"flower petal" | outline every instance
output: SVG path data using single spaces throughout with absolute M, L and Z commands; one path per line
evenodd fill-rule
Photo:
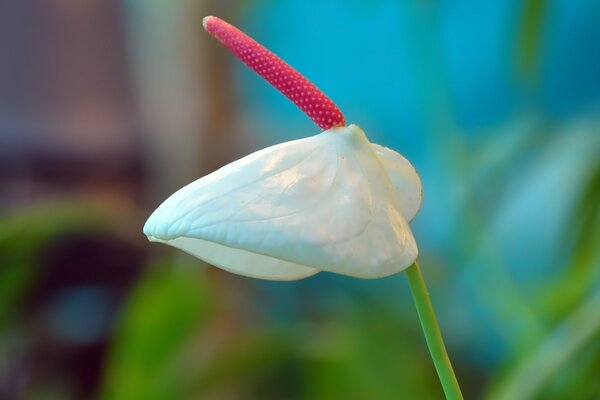
M 228 247 L 215 243 L 199 239 L 182 236 L 169 240 L 160 240 L 149 236 L 150 241 L 161 242 L 180 249 L 213 265 L 230 272 L 249 277 L 263 279 L 284 281 L 302 279 L 317 274 L 319 270 L 314 269 L 271 257 L 239 249 Z
M 386 147 L 373 143 L 371 144 L 389 177 L 401 204 L 401 212 L 405 219 L 409 222 L 413 219 L 421 207 L 422 199 L 422 186 L 420 178 L 415 169 L 409 161 L 397 152 Z
M 240 274 L 268 279 L 297 279 L 314 274 L 320 270 L 365 278 L 375 278 L 398 272 L 412 264 L 417 255 L 417 247 L 403 212 L 402 204 L 386 172 L 385 162 L 381 162 L 361 129 L 353 125 L 342 128 L 333 128 L 315 136 L 274 146 L 250 155 L 188 185 L 167 199 L 151 216 L 144 227 L 144 232 L 151 239 L 171 244 L 220 267 Z

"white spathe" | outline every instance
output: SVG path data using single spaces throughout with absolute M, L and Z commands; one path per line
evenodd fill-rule
M 230 272 L 261 279 L 288 280 L 299 279 L 325 271 L 363 278 L 376 278 L 396 273 L 410 266 L 417 257 L 418 250 L 408 223 L 419 210 L 422 198 L 420 179 L 412 165 L 401 155 L 389 149 L 369 142 L 363 131 L 355 125 L 330 129 L 315 136 L 276 145 L 251 154 L 189 184 L 172 195 L 151 215 L 143 229 L 149 240 L 169 244 Z

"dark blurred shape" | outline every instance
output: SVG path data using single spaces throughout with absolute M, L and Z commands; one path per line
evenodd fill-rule
M 95 233 L 85 233 L 57 236 L 38 251 L 39 269 L 18 323 L 26 334 L 20 353 L 15 355 L 15 362 L 23 366 L 11 370 L 16 376 L 8 375 L 0 387 L 0 393 L 7 398 L 25 398 L 34 391 L 63 381 L 72 398 L 90 398 L 96 390 L 103 366 L 107 346 L 119 305 L 131 287 L 145 262 L 146 257 L 140 247 L 110 235 Z

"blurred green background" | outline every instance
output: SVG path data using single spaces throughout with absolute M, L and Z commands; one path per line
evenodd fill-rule
M 0 12 L 0 399 L 438 399 L 442 396 L 403 274 L 368 282 L 325 273 L 298 282 L 266 282 L 231 275 L 164 246 L 147 243 L 141 231 L 144 220 L 159 203 L 179 187 L 235 159 L 267 145 L 316 134 L 319 130 L 291 103 L 238 62 L 202 30 L 201 17 L 214 14 L 237 25 L 289 62 L 331 96 L 352 123 L 360 125 L 374 142 L 394 148 L 413 162 L 423 179 L 425 201 L 412 225 L 420 248 L 421 263 L 463 391 L 467 399 L 600 399 L 600 3 L 594 0 L 427 1 L 423 0 L 241 1 L 77 0 L 2 0 Z

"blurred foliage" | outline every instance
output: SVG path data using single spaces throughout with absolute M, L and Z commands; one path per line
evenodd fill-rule
M 594 170 L 592 170 L 574 209 L 571 218 L 571 227 L 565 235 L 565 243 L 572 243 L 572 250 L 563 274 L 558 277 L 545 292 L 544 300 L 548 303 L 547 307 L 554 319 L 565 315 L 575 306 L 582 301 L 582 297 L 589 293 L 600 278 L 600 265 L 598 261 L 600 257 L 600 201 L 600 163 L 599 161 Z
M 600 397 L 600 386 L 593 377 L 598 375 L 600 355 L 600 292 L 598 286 L 600 274 L 600 175 L 600 160 L 590 174 L 588 179 L 581 192 L 566 232 L 564 243 L 572 243 L 572 251 L 567 263 L 556 278 L 547 282 L 541 282 L 536 292 L 542 303 L 536 308 L 549 323 L 544 334 L 533 347 L 529 346 L 529 350 L 516 352 L 513 359 L 505 368 L 502 383 L 497 385 L 492 399 L 525 399 L 534 398 L 555 399 L 569 398 L 586 399 Z M 536 377 L 531 376 L 534 370 Z
M 577 381 L 584 382 L 587 377 L 597 374 L 598 361 L 597 357 L 600 344 L 600 318 L 598 318 L 598 309 L 600 309 L 600 292 L 598 292 L 567 317 L 565 321 L 549 332 L 548 336 L 529 352 L 523 352 L 521 357 L 510 369 L 502 384 L 498 385 L 490 398 L 511 400 L 536 398 L 543 393 L 542 399 L 561 399 L 566 392 L 573 398 L 592 398 L 591 394 L 600 395 L 599 386 L 594 383 L 590 385 L 576 385 Z M 569 368 L 570 363 L 575 363 L 578 368 Z
M 402 315 L 385 303 L 366 299 L 354 299 L 338 308 L 326 318 L 297 320 L 283 326 L 274 322 L 263 321 L 239 331 L 219 321 L 220 317 L 216 314 L 207 274 L 193 262 L 185 258 L 179 261 L 159 263 L 149 269 L 123 310 L 111 352 L 102 398 L 111 399 L 227 398 L 322 399 L 395 399 L 399 393 L 419 394 L 419 398 L 432 399 L 441 397 L 441 391 L 414 316 L 409 323 L 404 323 Z M 426 375 L 433 384 L 423 387 L 421 383 Z
M 526 0 L 522 2 L 522 18 L 520 30 L 518 37 L 518 56 L 516 57 L 518 70 L 522 78 L 531 81 L 535 80 L 539 75 L 538 71 L 540 54 L 540 43 L 542 36 L 542 31 L 544 20 L 544 15 L 547 5 L 547 0 Z
M 0 283 L 0 326 L 7 324 L 11 319 L 19 316 L 19 308 L 37 274 L 39 251 L 57 236 L 93 230 L 108 230 L 114 217 L 108 210 L 98 207 L 92 207 L 78 203 L 71 204 L 55 203 L 24 210 L 2 218 L 0 225 Z
M 436 399 L 442 397 L 441 388 L 435 374 L 415 315 L 410 316 L 404 315 L 388 302 L 357 298 L 346 304 L 326 324 L 326 329 L 319 330 L 310 351 L 313 360 L 305 370 L 311 383 L 305 399 L 395 399 L 402 394 L 423 399 Z M 422 382 L 431 382 L 424 386 Z
M 154 399 L 183 398 L 187 392 L 186 377 L 189 373 L 186 368 L 185 349 L 190 337 L 196 329 L 201 329 L 208 319 L 210 294 L 201 270 L 195 265 L 187 263 L 159 263 L 158 265 L 150 266 L 132 294 L 127 304 L 122 311 L 121 320 L 109 358 L 105 389 L 101 398 L 112 399 Z

